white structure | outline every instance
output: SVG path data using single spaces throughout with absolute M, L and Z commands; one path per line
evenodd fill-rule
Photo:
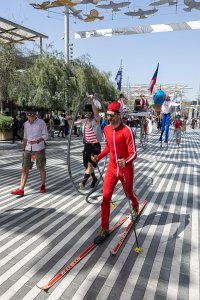
M 160 24 L 141 26 L 121 28 L 102 29 L 87 31 L 80 31 L 75 33 L 75 37 L 76 39 L 83 38 L 104 37 L 117 36 L 125 35 L 138 34 L 153 33 L 164 32 L 176 31 L 185 30 L 189 30 L 200 29 L 200 21 L 190 21 L 186 22 L 176 23 L 164 24 Z

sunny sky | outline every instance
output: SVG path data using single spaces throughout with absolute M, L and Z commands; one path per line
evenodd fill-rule
M 98 9 L 99 16 L 105 16 L 102 21 L 98 20 L 87 23 L 78 19 L 71 15 L 70 18 L 70 41 L 73 45 L 73 57 L 76 58 L 88 53 L 91 58 L 91 62 L 102 71 L 111 71 L 113 82 L 121 61 L 123 65 L 123 84 L 127 84 L 128 80 L 131 84 L 149 84 L 158 63 L 160 64 L 157 83 L 166 84 L 182 84 L 192 87 L 186 95 L 188 99 L 195 100 L 200 92 L 200 30 L 194 30 L 160 33 L 131 35 L 116 37 L 104 37 L 85 39 L 74 39 L 74 33 L 80 31 L 113 28 L 118 28 L 140 26 L 156 24 L 164 24 L 200 20 L 200 10 L 193 10 L 189 12 L 184 11 L 184 0 L 178 0 L 177 5 L 167 5 L 157 6 L 158 12 L 145 19 L 124 15 L 125 12 L 136 11 L 140 8 L 144 10 L 155 8 L 149 5 L 153 0 L 130 0 L 129 6 L 121 8 L 119 12 L 114 13 L 109 9 L 101 9 L 92 4 L 78 4 L 75 9 L 82 10 L 81 14 L 88 14 L 93 8 Z M 40 3 L 43 1 L 27 0 L 0 0 L 1 4 L 0 11 L 0 17 L 4 18 L 30 28 L 46 35 L 49 37 L 46 42 L 53 45 L 58 51 L 64 51 L 64 19 L 63 14 L 64 8 L 55 8 L 48 11 L 34 9 L 29 3 Z M 99 1 L 99 4 L 109 4 L 110 1 Z M 116 4 L 123 1 L 115 0 Z

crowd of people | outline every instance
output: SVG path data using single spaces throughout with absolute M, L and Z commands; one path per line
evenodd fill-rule
M 181 120 L 182 124 L 179 129 L 180 129 L 179 137 L 186 129 L 186 125 L 190 125 L 192 129 L 199 127 L 200 129 L 200 123 L 199 118 L 191 118 L 190 120 L 180 111 L 172 114 L 173 101 L 167 95 L 159 113 L 149 108 L 149 104 L 147 100 L 143 94 L 140 95 L 141 98 L 135 99 L 135 103 L 134 112 L 147 112 L 146 117 L 139 117 L 136 115 L 131 114 L 126 111 L 125 99 L 121 93 L 118 101 L 121 105 L 123 112 L 123 122 L 130 126 L 134 133 L 136 139 L 137 137 L 137 129 L 142 126 L 145 135 L 148 135 L 152 133 L 153 124 L 156 123 L 157 128 L 160 133 L 159 141 L 161 142 L 164 134 L 164 142 L 168 143 L 169 127 L 174 125 L 174 138 L 177 134 L 177 122 L 174 121 L 178 118 Z M 71 114 L 62 113 L 58 116 L 52 115 L 46 115 L 46 118 L 44 118 L 44 114 L 38 114 L 38 117 L 42 119 L 46 122 L 48 131 L 49 138 L 52 139 L 56 137 L 64 138 L 68 136 L 72 125 L 73 115 Z M 15 143 L 16 139 L 23 141 L 23 134 L 24 130 L 23 125 L 27 120 L 27 116 L 25 112 L 22 112 L 19 118 L 13 115 L 11 125 L 13 134 L 12 143 Z M 80 114 L 76 116 L 76 120 L 73 127 L 73 134 L 78 137 L 82 137 L 84 136 L 82 125 L 85 119 L 85 114 Z M 105 115 L 99 115 L 99 120 L 102 133 L 104 132 L 104 128 L 107 124 L 107 119 Z M 177 139 L 175 138 L 175 139 L 177 143 Z
M 157 122 L 157 127 L 160 132 L 160 142 L 165 133 L 164 142 L 168 142 L 170 125 L 174 125 L 174 135 L 176 143 L 180 146 L 181 138 L 181 134 L 186 128 L 186 118 L 178 111 L 173 121 L 170 110 L 173 104 L 169 96 L 167 96 L 161 107 L 160 113 L 154 116 L 150 113 L 148 100 L 142 94 L 135 104 L 135 112 L 132 116 L 128 116 L 122 104 L 123 98 L 121 93 L 120 99 L 109 104 L 107 108 L 106 116 L 102 117 L 99 113 L 98 108 L 95 104 L 93 95 L 88 96 L 89 104 L 86 104 L 83 110 L 85 115 L 77 115 L 74 125 L 74 134 L 78 136 L 82 136 L 84 148 L 83 151 L 83 165 L 85 169 L 84 175 L 79 184 L 79 189 L 84 189 L 89 178 L 93 178 L 89 188 L 94 188 L 97 182 L 95 170 L 100 160 L 109 154 L 109 160 L 103 186 L 103 197 L 101 205 L 101 227 L 97 236 L 94 241 L 97 244 L 101 243 L 109 234 L 110 201 L 116 185 L 119 180 L 121 181 L 124 191 L 132 206 L 132 215 L 136 218 L 138 214 L 138 200 L 134 190 L 134 162 L 137 157 L 135 141 L 137 130 L 137 126 L 143 126 L 145 134 L 150 134 L 152 130 L 153 119 Z M 30 169 L 32 169 L 34 160 L 41 176 L 41 184 L 39 190 L 42 194 L 46 192 L 46 161 L 45 148 L 48 135 L 53 139 L 55 135 L 55 119 L 51 114 L 47 125 L 44 120 L 44 115 L 37 116 L 36 111 L 31 107 L 27 112 L 22 114 L 19 121 L 14 115 L 12 120 L 13 136 L 13 144 L 16 137 L 22 141 L 22 168 L 21 179 L 19 187 L 11 192 L 13 195 L 24 196 L 24 192 Z M 57 137 L 63 138 L 68 135 L 72 124 L 72 115 L 68 115 L 61 113 L 59 120 L 59 128 L 57 132 Z M 103 150 L 101 148 L 101 143 L 104 138 L 105 146 Z M 142 112 L 142 115 L 137 114 Z
M 134 173 L 134 165 L 133 163 L 137 156 L 134 135 L 130 127 L 122 123 L 122 117 L 121 104 L 118 102 L 113 102 L 108 106 L 106 115 L 108 120 L 109 125 L 104 126 L 102 131 L 102 126 L 101 118 L 93 100 L 93 96 L 89 96 L 90 104 L 85 105 L 85 118 L 77 118 L 75 125 L 77 126 L 82 125 L 82 130 L 84 146 L 83 155 L 83 164 L 85 168 L 85 174 L 80 184 L 80 188 L 84 188 L 86 183 L 91 175 L 92 179 L 91 188 L 95 187 L 97 180 L 94 170 L 101 159 L 109 153 L 110 153 L 109 163 L 104 181 L 103 198 L 101 209 L 101 220 L 102 226 L 100 231 L 94 241 L 97 244 L 102 242 L 108 236 L 109 232 L 110 198 L 119 179 L 121 181 L 126 195 L 130 200 L 132 204 L 132 212 L 136 217 L 138 213 L 138 200 L 134 191 L 133 185 Z M 42 118 L 38 118 L 34 109 L 28 109 L 26 115 L 27 120 L 23 123 L 22 160 L 22 168 L 21 179 L 19 187 L 10 193 L 18 196 L 24 196 L 24 191 L 28 177 L 29 171 L 32 167 L 33 160 L 35 160 L 38 169 L 40 173 L 41 183 L 39 191 L 42 193 L 46 193 L 46 166 L 45 143 L 48 137 L 48 133 L 46 124 Z M 60 115 L 60 128 L 58 134 L 64 136 L 64 116 Z M 106 142 L 105 148 L 101 151 L 101 143 L 103 136 L 103 130 Z M 50 131 L 54 125 L 50 117 Z

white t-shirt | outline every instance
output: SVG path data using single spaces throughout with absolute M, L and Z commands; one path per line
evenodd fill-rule
M 164 101 L 164 103 L 162 105 L 161 110 L 163 114 L 167 114 L 170 113 L 170 109 L 172 105 L 173 102 L 171 101 Z
M 60 121 L 60 126 L 65 126 L 65 121 L 67 120 L 63 117 L 61 116 L 59 117 Z

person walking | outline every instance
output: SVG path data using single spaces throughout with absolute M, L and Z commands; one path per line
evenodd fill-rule
M 110 124 L 104 128 L 104 133 L 106 141 L 106 145 L 102 152 L 98 155 L 92 155 L 91 157 L 93 162 L 97 163 L 104 157 L 110 153 L 110 158 L 104 181 L 103 190 L 103 198 L 101 206 L 101 228 L 98 235 L 94 240 L 94 243 L 98 244 L 104 241 L 104 240 L 109 234 L 110 201 L 115 187 L 119 179 L 122 183 L 124 191 L 127 196 L 131 201 L 132 205 L 133 213 L 135 217 L 138 215 L 138 201 L 135 192 L 133 191 L 134 171 L 134 165 L 133 163 L 137 156 L 134 136 L 132 131 L 130 127 L 123 124 L 121 116 L 122 110 L 121 106 L 119 102 L 112 102 L 107 109 L 107 117 Z
M 181 130 L 183 123 L 180 118 L 182 117 L 179 115 L 177 115 L 177 117 L 175 121 L 174 122 L 174 134 L 177 146 L 178 145 L 180 145 L 181 139 Z
M 54 131 L 55 133 L 54 124 L 54 119 L 52 115 L 51 114 L 49 121 L 49 129 L 50 137 L 53 138 L 54 138 Z
M 29 171 L 32 167 L 32 160 L 36 158 L 36 165 L 40 172 L 41 180 L 40 192 L 42 193 L 46 192 L 46 188 L 45 184 L 46 178 L 46 173 L 45 169 L 46 163 L 45 150 L 45 146 L 44 142 L 47 140 L 48 136 L 47 127 L 45 123 L 42 119 L 37 118 L 36 114 L 34 109 L 28 109 L 27 114 L 28 120 L 24 124 L 24 131 L 23 146 L 23 150 L 22 148 L 23 153 L 22 170 L 20 187 L 10 193 L 14 195 L 24 196 L 24 190 L 29 173 Z
M 24 124 L 27 120 L 26 113 L 25 112 L 21 112 L 19 123 L 19 134 L 21 137 L 22 139 L 24 135 Z
M 82 129 L 84 145 L 83 156 L 83 163 L 86 170 L 84 176 L 82 180 L 79 184 L 80 189 L 84 189 L 87 182 L 90 176 L 92 177 L 92 182 L 90 186 L 90 188 L 94 188 L 96 184 L 97 180 L 97 178 L 94 171 L 94 168 L 96 168 L 96 164 L 91 161 L 91 155 L 94 154 L 99 154 L 101 151 L 101 143 L 103 139 L 103 136 L 101 128 L 100 121 L 101 118 L 98 112 L 98 108 L 95 105 L 93 99 L 93 95 L 89 96 L 90 102 L 92 104 L 86 104 L 84 110 L 86 112 L 85 119 L 80 119 L 73 124 L 78 125 L 82 124 Z
M 15 115 L 12 117 L 12 125 L 11 123 L 12 129 L 12 143 L 15 143 L 15 139 L 16 137 L 21 141 L 22 141 L 22 137 L 18 135 L 19 126 L 19 122 Z
M 144 94 L 141 94 L 140 97 L 140 110 L 143 111 L 147 111 L 147 110 L 149 106 L 148 100 L 147 99 Z
M 60 137 L 60 132 L 62 135 L 62 137 L 64 137 L 65 131 L 65 125 L 66 121 L 64 115 L 65 114 L 61 114 L 59 118 L 60 122 L 60 126 L 58 134 L 58 137 Z

